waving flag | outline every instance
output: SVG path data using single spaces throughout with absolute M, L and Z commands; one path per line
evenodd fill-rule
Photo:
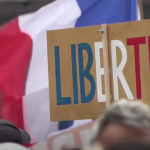
M 61 123 L 54 122 L 50 122 L 49 107 L 48 78 L 47 52 L 46 33 L 47 30 L 51 30 L 58 29 L 79 27 L 84 26 L 96 25 L 104 23 L 112 23 L 130 21 L 138 20 L 139 17 L 138 12 L 138 5 L 136 0 L 57 0 L 43 7 L 34 13 L 19 16 L 11 21 L 0 27 L 0 79 L 1 105 L 1 117 L 11 121 L 19 127 L 28 130 L 34 140 L 34 142 L 38 142 L 47 138 L 49 134 L 60 129 L 64 129 L 70 127 L 73 123 L 73 121 L 59 122 Z M 76 123 L 87 122 L 83 120 L 81 121 L 76 121 Z

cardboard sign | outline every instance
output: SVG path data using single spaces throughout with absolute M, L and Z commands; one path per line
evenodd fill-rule
M 91 128 L 93 125 L 95 121 L 92 121 L 88 123 L 75 128 L 70 129 L 58 134 L 53 135 L 45 141 L 42 142 L 35 145 L 30 148 L 32 150 L 41 150 L 39 149 L 46 150 L 62 150 L 65 146 L 66 148 L 83 147 L 87 147 L 89 145 L 90 135 Z
M 49 81 L 50 103 L 50 109 L 51 121 L 75 120 L 92 118 L 93 119 L 98 118 L 105 108 L 105 104 L 104 75 L 103 61 L 102 44 L 102 35 L 98 31 L 102 26 L 93 26 L 91 27 L 78 28 L 52 31 L 48 31 L 47 35 L 48 51 L 48 59 Z
M 143 21 L 140 21 L 124 23 L 112 24 L 108 25 L 103 34 L 101 34 L 97 31 L 103 26 L 97 26 L 71 29 L 54 31 L 48 31 L 47 38 L 48 36 L 48 51 L 49 79 L 50 101 L 50 113 L 52 121 L 70 120 L 83 119 L 94 119 L 98 118 L 105 108 L 106 95 L 105 94 L 106 77 L 110 78 L 111 82 L 107 84 L 107 88 L 110 88 L 110 95 L 112 95 L 112 100 L 119 100 L 120 98 L 137 99 L 142 100 L 149 104 L 150 94 L 150 30 L 149 26 L 150 24 L 150 20 Z M 106 52 L 106 43 L 109 48 L 108 53 L 108 63 L 103 57 L 102 52 Z M 107 62 L 110 68 L 110 72 L 105 73 L 105 84 L 104 81 L 104 67 Z M 104 38 L 104 33 L 106 38 L 102 40 L 102 35 Z
M 150 24 L 150 20 L 144 20 L 146 21 L 141 21 L 125 23 L 114 24 L 108 25 L 108 34 L 109 48 L 110 60 L 111 76 L 110 74 L 111 80 L 111 92 L 113 96 L 111 97 L 115 100 L 119 100 L 120 98 L 137 99 L 141 100 L 147 103 L 148 104 L 150 104 L 150 27 L 149 29 Z

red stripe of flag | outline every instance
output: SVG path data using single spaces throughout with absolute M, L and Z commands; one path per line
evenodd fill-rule
M 32 39 L 26 34 L 21 32 L 19 28 L 18 22 L 18 18 L 17 18 L 0 27 L 0 83 L 1 101 L 1 118 L 10 121 L 20 128 L 24 129 L 23 108 L 23 102 L 22 97 L 25 93 L 25 88 L 27 75 L 29 67 L 31 57 L 32 49 Z

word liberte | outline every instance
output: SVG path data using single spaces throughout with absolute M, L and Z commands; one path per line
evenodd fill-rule
M 97 90 L 97 98 L 98 102 L 105 102 L 106 98 L 106 95 L 102 94 L 102 85 L 101 78 L 103 74 L 104 76 L 104 68 L 101 67 L 100 54 L 100 50 L 103 50 L 103 45 L 101 41 L 100 42 L 96 42 L 94 43 L 94 47 L 96 70 L 96 83 L 94 79 L 95 78 L 91 75 L 90 71 L 93 65 L 94 58 L 93 56 L 93 52 L 91 46 L 87 43 L 81 43 L 77 45 L 78 49 L 77 49 L 75 44 L 71 44 L 71 50 L 72 72 L 72 80 L 74 104 L 78 104 L 79 103 L 78 98 L 78 88 L 77 71 L 76 54 L 76 50 L 78 50 L 79 70 L 79 75 L 81 103 L 88 103 L 92 101 L 95 95 L 95 91 Z M 114 100 L 118 100 L 119 98 L 118 80 L 121 80 L 120 81 L 128 99 L 134 99 L 134 98 L 127 82 L 125 77 L 123 73 L 123 70 L 126 64 L 127 60 L 127 50 L 123 42 L 119 40 L 112 40 L 111 43 L 112 68 L 113 80 Z M 136 83 L 137 99 L 141 99 L 141 87 L 140 70 L 139 45 L 142 44 L 146 44 L 146 37 L 139 37 L 137 38 L 131 38 L 127 39 L 127 45 L 130 46 L 134 46 L 135 62 L 135 77 Z M 55 65 L 56 83 L 57 105 L 67 105 L 71 104 L 71 97 L 62 97 L 61 86 L 60 62 L 59 50 L 59 46 L 55 46 L 54 48 L 55 54 Z M 85 78 L 89 81 L 91 86 L 91 90 L 88 95 L 85 95 L 85 87 L 84 78 Z M 117 47 L 119 48 L 122 54 L 122 59 L 119 65 L 117 67 Z M 86 66 L 84 70 L 83 59 L 83 51 L 86 51 L 88 56 L 88 61 Z M 150 50 L 150 37 L 148 37 L 149 45 L 149 52 Z

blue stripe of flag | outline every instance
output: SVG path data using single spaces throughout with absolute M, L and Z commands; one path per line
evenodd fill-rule
M 129 21 L 133 21 L 137 20 L 137 1 L 135 0 L 77 0 L 77 2 L 82 13 L 82 15 L 77 21 L 75 27 L 79 27 L 95 25 L 99 25 L 105 23 L 109 24 L 112 23 L 125 22 Z M 61 121 L 63 122 L 59 122 L 59 130 L 62 130 L 72 126 L 74 121 Z

